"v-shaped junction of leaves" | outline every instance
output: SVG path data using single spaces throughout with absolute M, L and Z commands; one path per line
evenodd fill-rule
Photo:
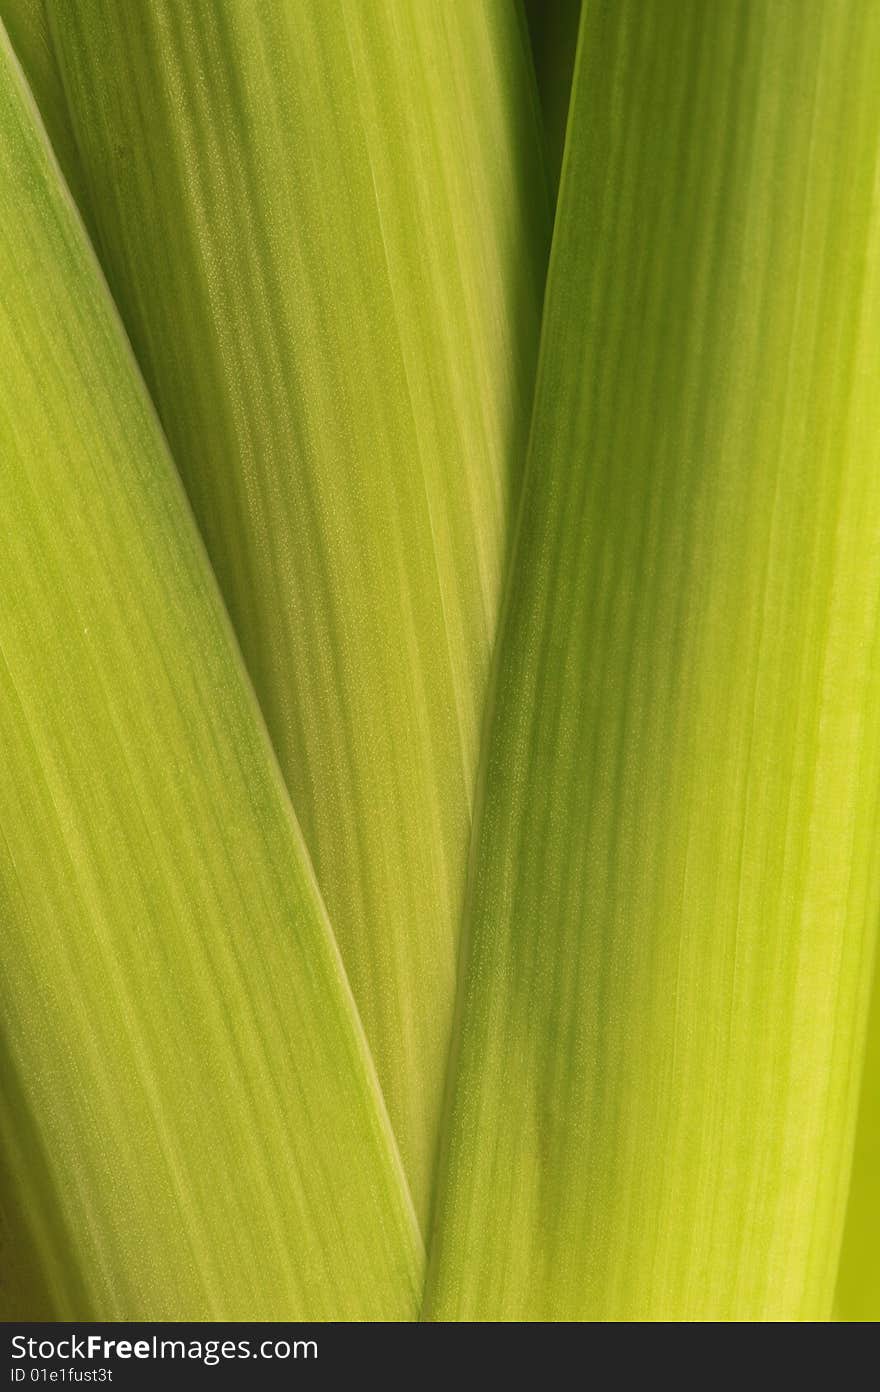
M 420 1213 L 426 1215 L 451 1023 L 457 944 L 478 739 L 514 494 L 520 475 L 531 401 L 548 222 L 540 137 L 524 29 L 510 0 L 363 4 L 361 0 L 147 0 L 133 11 L 111 0 L 47 0 L 46 7 L 104 264 L 199 521 L 307 841 L 373 1051 Z
M 529 470 L 480 776 L 459 1010 L 426 1311 L 428 1317 L 803 1318 L 829 1314 L 849 1171 L 877 907 L 878 669 L 878 165 L 880 18 L 867 0 L 811 6 L 587 3 L 549 284 Z M 446 1050 L 478 728 L 530 401 L 548 200 L 520 5 L 329 0 L 208 1 L 0 0 L 67 177 L 87 219 L 194 504 L 332 911 L 424 1219 Z M 0 777 L 3 911 L 13 986 L 3 999 L 5 1215 L 23 1313 L 406 1317 L 416 1312 L 421 1249 L 383 1104 L 311 872 L 163 441 L 7 50 L 0 101 L 0 358 L 11 383 L 0 416 L 2 517 L 12 525 L 0 626 L 3 740 L 13 750 Z M 870 1046 L 837 1300 L 841 1318 L 870 1318 L 874 1132 Z M 561 142 L 570 0 L 531 9 L 551 163 Z

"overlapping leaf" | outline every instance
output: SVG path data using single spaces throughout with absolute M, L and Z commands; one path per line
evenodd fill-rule
M 296 823 L 190 512 L 109 295 L 0 26 L 0 517 L 0 747 L 0 918 L 3 924 L 5 981 L 0 1003 L 0 1148 L 3 1158 L 4 1313 L 74 1318 L 405 1318 L 415 1313 L 423 1260 L 416 1222 L 366 1045 Z
M 0 0 L 0 18 L 5 26 L 9 41 L 39 108 L 40 115 L 68 186 L 72 191 L 84 219 L 91 226 L 90 213 L 81 164 L 73 130 L 68 116 L 66 99 L 50 33 L 43 0 Z
M 306 837 L 377 1063 L 420 1211 L 426 1212 L 451 1019 L 456 955 L 478 736 L 516 482 L 520 475 L 531 401 L 548 213 L 531 69 L 516 8 L 508 0 L 362 4 L 359 0 L 222 0 L 150 0 L 132 12 L 110 0 L 48 1 L 47 10 L 106 269 L 200 523 Z

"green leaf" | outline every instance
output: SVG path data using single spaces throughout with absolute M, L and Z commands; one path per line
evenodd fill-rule
M 39 107 L 41 117 L 56 156 L 85 220 L 91 231 L 91 216 L 85 191 L 82 169 L 67 111 L 66 100 L 48 26 L 43 0 L 0 0 L 0 21 L 5 25 L 8 38 Z
M 880 1318 L 880 956 L 875 970 L 852 1172 L 835 1302 L 837 1319 L 847 1322 L 877 1322 Z
M 828 1318 L 837 1268 L 878 904 L 880 757 L 880 212 L 880 8 L 874 3 L 599 4 L 586 1 L 549 277 L 529 463 L 479 796 L 449 1107 L 425 1312 L 432 1319 L 786 1320 Z
M 300 835 L 195 526 L 106 288 L 0 25 L 0 460 L 0 593 L 0 901 L 6 980 L 0 1002 L 0 1148 L 5 1158 L 2 1204 L 14 1279 L 37 1261 L 42 1297 L 56 1316 L 69 1319 L 404 1318 L 414 1311 L 423 1265 L 415 1220 L 373 1069 Z
M 506 0 L 362 4 L 360 0 L 192 0 L 146 0 L 133 16 L 113 0 L 48 1 L 51 25 L 108 275 L 198 518 L 307 841 L 375 1057 L 419 1211 L 426 1212 L 451 1025 L 457 944 L 478 740 L 514 495 L 521 471 L 533 384 L 549 215 L 530 65 L 516 8 Z

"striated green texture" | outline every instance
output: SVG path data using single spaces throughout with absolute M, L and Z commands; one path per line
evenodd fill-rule
M 847 1322 L 877 1322 L 880 1318 L 880 956 L 875 971 L 852 1173 L 835 1302 L 837 1319 Z
M 91 219 L 79 155 L 67 113 L 66 100 L 50 35 L 43 0 L 0 0 L 0 20 L 5 26 L 9 40 L 36 100 L 54 152 L 87 225 L 91 228 Z
M 526 445 L 549 212 L 530 64 L 517 9 L 506 0 L 425 5 L 419 0 L 264 0 L 143 0 L 134 13 L 112 0 L 48 0 L 51 26 L 96 219 L 104 264 L 198 518 L 304 832 L 376 1060 L 418 1208 L 426 1211 L 450 1031 L 457 944 L 478 739 L 514 494 Z
M 414 1312 L 423 1263 L 414 1214 L 360 1026 L 296 823 L 190 512 L 109 296 L 0 25 L 0 517 L 0 748 L 0 898 L 5 974 L 0 1010 L 0 1134 L 5 1312 L 76 1319 L 405 1318 Z
M 880 7 L 868 0 L 787 4 L 586 2 L 550 272 L 527 481 L 495 678 L 467 910 L 461 998 L 426 1304 L 427 1318 L 808 1319 L 829 1317 L 842 1227 L 878 901 L 880 758 L 880 204 Z

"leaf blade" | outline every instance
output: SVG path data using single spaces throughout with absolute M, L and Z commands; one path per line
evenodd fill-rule
M 743 4 L 708 17 L 705 7 L 586 6 L 550 268 L 529 467 L 500 653 L 474 849 L 453 1077 L 429 1267 L 428 1319 L 827 1319 L 840 1238 L 868 970 L 877 918 L 878 496 L 876 376 L 880 299 L 876 197 L 880 111 L 871 72 L 880 51 L 877 15 L 868 4 L 799 10 Z
M 880 1317 L 880 1264 L 877 1259 L 880 1248 L 880 1102 L 878 1098 L 878 1079 L 880 1075 L 880 969 L 875 965 L 873 989 L 870 1009 L 851 1177 L 835 1299 L 835 1317 L 842 1322 L 876 1322 Z
M 323 905 L 198 535 L 119 322 L 1 27 L 0 32 L 0 351 L 8 387 L 0 404 L 0 508 L 5 522 L 0 619 L 0 720 L 5 756 L 0 773 L 0 881 L 8 978 L 0 1000 L 2 1151 L 10 1157 L 3 1178 L 12 1235 L 34 1246 L 53 1313 L 61 1318 L 404 1318 L 411 1314 L 421 1275 L 422 1250 L 396 1148 Z

